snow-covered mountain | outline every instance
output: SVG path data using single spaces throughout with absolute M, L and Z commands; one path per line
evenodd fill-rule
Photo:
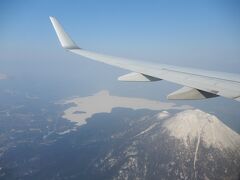
M 217 117 L 204 112 L 200 110 L 188 110 L 181 112 L 165 122 L 163 126 L 169 131 L 170 135 L 174 137 L 183 141 L 186 146 L 192 143 L 197 139 L 197 146 L 201 142 L 207 147 L 211 146 L 223 150 L 223 149 L 234 150 L 238 150 L 235 152 L 240 154 L 240 135 L 235 132 L 227 126 L 220 121 Z
M 235 132 L 223 123 L 215 116 L 204 112 L 200 110 L 187 110 L 177 114 L 164 122 L 163 126 L 167 131 L 170 136 L 176 138 L 180 144 L 184 144 L 184 150 L 191 150 L 194 152 L 193 167 L 195 174 L 195 178 L 198 179 L 198 177 L 207 178 L 206 172 L 204 176 L 201 175 L 199 169 L 206 169 L 200 165 L 207 164 L 201 162 L 204 158 L 208 162 L 215 162 L 216 167 L 211 170 L 217 172 L 217 167 L 221 166 L 223 174 L 228 174 L 229 168 L 227 167 L 239 167 L 240 161 L 240 135 Z M 231 175 L 225 177 L 230 180 Z M 225 161 L 225 164 L 220 162 Z M 217 166 L 216 162 L 218 162 L 218 166 Z M 197 168 L 197 163 L 199 164 Z
M 196 109 L 197 110 L 188 110 L 180 112 L 172 116 L 169 112 L 164 111 L 150 117 L 145 117 L 138 121 L 130 122 L 131 126 L 111 137 L 116 140 L 123 139 L 127 139 L 117 148 L 112 149 L 95 165 L 103 171 L 110 171 L 114 170 L 114 179 L 214 179 L 218 180 L 223 179 L 239 179 L 240 165 L 240 135 L 235 132 L 225 125 L 215 116 Z

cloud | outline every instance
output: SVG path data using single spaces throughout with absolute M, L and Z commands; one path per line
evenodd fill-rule
M 7 79 L 7 75 L 5 74 L 0 73 L 0 80 L 2 80 Z

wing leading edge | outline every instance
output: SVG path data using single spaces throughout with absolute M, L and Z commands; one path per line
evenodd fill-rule
M 119 80 L 130 81 L 148 81 L 167 80 L 167 81 L 182 85 L 185 87 L 172 93 L 168 97 L 168 99 L 202 99 L 220 96 L 240 101 L 240 74 L 235 74 L 227 73 L 211 71 L 199 70 L 195 69 L 172 66 L 161 64 L 148 63 L 134 60 L 106 55 L 93 52 L 81 49 L 76 44 L 69 36 L 64 30 L 60 23 L 53 17 L 49 17 L 52 23 L 62 47 L 73 53 L 77 54 L 90 59 L 114 66 L 132 71 L 132 73 L 119 77 Z

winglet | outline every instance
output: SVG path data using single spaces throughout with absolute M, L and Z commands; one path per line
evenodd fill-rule
M 64 30 L 60 23 L 58 21 L 55 17 L 51 17 L 51 16 L 49 17 L 54 28 L 60 42 L 63 48 L 68 49 L 77 49 L 79 48 L 69 36 Z

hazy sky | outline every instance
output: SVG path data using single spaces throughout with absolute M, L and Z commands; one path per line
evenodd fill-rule
M 83 48 L 109 54 L 148 61 L 156 61 L 160 63 L 222 71 L 240 73 L 240 1 L 222 0 L 177 1 L 144 0 L 71 0 L 0 0 L 0 73 L 5 73 L 16 78 L 11 87 L 20 87 L 24 81 L 27 85 L 24 90 L 39 92 L 45 92 L 44 96 L 59 98 L 62 91 L 64 95 L 75 95 L 79 92 L 89 95 L 103 89 L 107 89 L 116 94 L 129 95 L 154 99 L 160 99 L 180 87 L 165 81 L 147 84 L 123 83 L 117 81 L 117 77 L 127 72 L 127 71 L 96 63 L 66 52 L 60 46 L 48 16 L 56 16 L 77 44 Z M 240 124 L 237 120 L 240 116 L 240 103 L 222 98 L 217 98 L 210 100 L 193 102 L 198 107 L 221 115 L 233 120 L 240 132 Z M 194 104 L 190 101 L 179 103 Z M 1 83 L 2 89 L 6 85 Z
M 82 0 L 76 1 L 58 0 L 54 1 L 44 0 L 35 1 L 25 0 L 2 0 L 0 3 L 0 39 L 1 51 L 0 58 L 11 58 L 31 56 L 35 58 L 44 57 L 49 57 L 50 54 L 56 57 L 61 57 L 65 52 L 60 49 L 55 35 L 49 21 L 48 16 L 56 16 L 79 45 L 84 48 L 126 57 L 139 58 L 144 60 L 148 60 L 177 65 L 184 65 L 217 70 L 224 70 L 232 72 L 240 72 L 239 64 L 240 50 L 240 5 L 239 1 L 223 1 L 219 0 L 203 1 L 162 1 L 158 0 L 154 1 L 148 0 L 143 1 L 139 0 Z

